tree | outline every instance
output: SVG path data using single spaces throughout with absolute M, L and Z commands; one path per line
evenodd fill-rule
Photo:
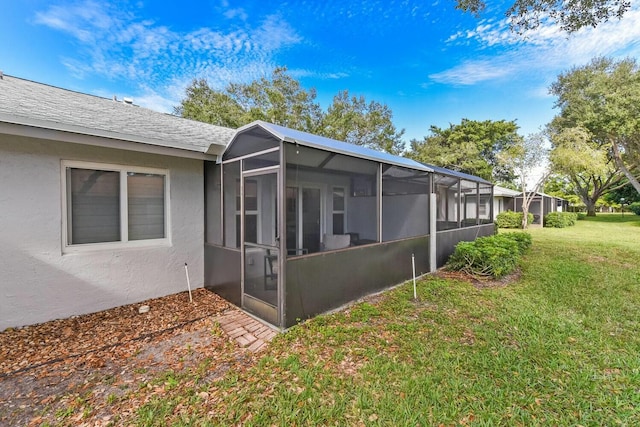
M 222 91 L 213 90 L 204 79 L 194 80 L 186 90 L 185 97 L 178 106 L 174 108 L 174 113 L 183 117 L 218 125 L 236 128 L 256 120 L 261 120 L 307 132 L 316 132 L 322 119 L 322 110 L 315 101 L 316 93 L 314 89 L 308 91 L 301 87 L 300 82 L 288 75 L 286 67 L 277 67 L 269 78 L 264 77 L 249 83 L 231 83 Z
M 342 141 L 365 146 L 398 155 L 404 151 L 404 144 L 402 137 L 404 130 L 397 131 L 392 121 L 392 112 L 387 106 L 374 101 L 368 103 L 363 96 L 350 96 L 347 89 L 334 96 L 332 105 L 328 109 L 322 120 L 318 131 L 321 135 Z
M 624 177 L 609 156 L 607 151 L 603 146 L 593 139 L 588 130 L 581 128 L 566 128 L 552 133 L 551 137 L 553 148 L 550 154 L 550 160 L 554 171 L 563 174 L 568 177 L 572 184 L 574 190 L 586 207 L 588 216 L 595 216 L 597 201 L 609 191 L 624 184 Z
M 621 204 L 622 200 L 626 204 L 636 203 L 636 202 L 640 203 L 640 194 L 629 184 L 625 184 L 624 186 L 611 190 L 602 197 L 610 203 L 615 204 Z
M 274 70 L 270 78 L 264 77 L 249 83 L 231 83 L 221 91 L 212 89 L 204 79 L 195 79 L 185 91 L 185 97 L 173 111 L 176 115 L 217 125 L 237 128 L 256 120 L 261 120 L 283 126 L 385 151 L 394 154 L 400 154 L 404 149 L 402 138 L 404 130 L 397 131 L 393 123 L 393 114 L 389 107 L 374 101 L 369 102 L 363 97 L 351 96 L 347 90 L 339 92 L 334 99 L 326 114 L 315 101 L 316 93 L 314 89 L 306 90 L 301 86 L 300 82 L 289 75 L 285 67 L 279 67 Z
M 450 124 L 449 128 L 443 129 L 432 125 L 430 129 L 431 135 L 424 137 L 422 141 L 412 140 L 408 156 L 419 161 L 478 176 L 507 186 L 515 180 L 515 174 L 512 166 L 506 163 L 500 162 L 498 158 L 500 153 L 512 147 L 520 137 L 517 133 L 518 127 L 515 121 L 493 121 L 489 120 L 481 121 L 462 119 L 461 124 Z
M 584 27 L 594 27 L 613 18 L 621 19 L 631 6 L 631 2 L 627 0 L 575 0 L 571 1 L 551 0 L 516 0 L 504 14 L 510 19 L 512 30 L 520 34 L 539 27 L 542 21 L 549 19 L 558 23 L 563 31 L 572 33 Z M 486 8 L 485 0 L 456 0 L 456 8 L 477 16 Z
M 554 127 L 558 129 L 583 128 L 589 131 L 594 141 L 609 152 L 610 156 L 635 189 L 640 193 L 640 184 L 638 180 L 638 170 L 640 170 L 640 71 L 634 59 L 627 59 L 617 62 L 607 58 L 595 58 L 588 65 L 574 68 L 568 72 L 561 74 L 551 87 L 550 92 L 559 98 L 555 105 L 561 112 L 554 120 Z
M 235 128 L 242 126 L 244 124 L 243 119 L 244 111 L 237 101 L 227 94 L 213 90 L 204 79 L 195 79 L 186 90 L 186 95 L 179 106 L 174 107 L 174 114 L 190 119 L 217 125 Z
M 562 174 L 556 173 L 552 170 L 550 175 L 543 186 L 542 191 L 546 194 L 564 199 L 568 201 L 570 207 L 582 206 L 584 205 L 583 201 L 576 193 L 574 186 L 569 178 Z
M 523 216 L 522 229 L 528 228 L 528 216 L 530 204 L 535 196 L 550 174 L 550 170 L 545 166 L 548 154 L 545 145 L 544 135 L 540 133 L 535 134 L 531 134 L 524 138 L 517 139 L 514 144 L 499 154 L 499 158 L 502 163 L 512 165 L 518 179 L 519 185 L 523 198 L 522 208 Z M 533 187 L 529 187 L 531 179 L 535 179 L 536 172 L 539 174 L 538 178 Z

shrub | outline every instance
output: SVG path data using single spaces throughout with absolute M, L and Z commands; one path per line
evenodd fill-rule
M 575 225 L 575 224 L 579 216 L 575 213 L 569 212 L 552 212 L 544 216 L 544 227 L 562 228 Z
M 519 251 L 521 255 L 525 253 L 532 245 L 532 238 L 530 234 L 522 232 L 511 232 L 507 233 L 500 234 L 500 236 L 513 240 L 517 243 Z
M 587 216 L 586 213 L 582 212 L 580 212 L 576 214 L 577 216 L 577 220 L 582 220 L 586 219 Z
M 452 270 L 461 271 L 474 276 L 487 276 L 498 278 L 510 273 L 516 268 L 519 258 L 531 244 L 531 236 L 525 233 L 506 233 L 497 235 L 479 238 L 472 242 L 461 242 L 457 244 L 454 252 L 448 260 L 447 268 Z
M 509 229 L 518 228 L 522 228 L 523 212 L 514 212 L 509 210 L 502 212 L 497 215 L 495 223 L 500 228 L 511 228 Z M 532 223 L 534 219 L 533 213 L 528 213 L 528 224 Z
M 640 202 L 634 202 L 626 207 L 628 210 L 636 214 L 636 215 L 640 215 Z

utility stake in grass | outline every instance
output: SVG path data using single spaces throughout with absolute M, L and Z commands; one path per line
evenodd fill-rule
M 185 272 L 187 281 L 189 297 L 190 302 L 193 303 L 192 295 L 190 286 L 190 282 L 189 277 L 187 264 L 185 261 Z
M 412 262 L 413 282 L 413 288 L 414 300 L 417 300 L 416 280 L 415 263 L 415 256 L 412 252 Z

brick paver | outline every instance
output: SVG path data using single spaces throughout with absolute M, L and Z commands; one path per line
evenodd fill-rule
M 257 352 L 263 349 L 270 340 L 277 335 L 278 331 L 255 319 L 238 309 L 235 309 L 220 316 L 217 320 L 224 332 L 228 334 L 230 338 L 234 339 L 240 346 L 253 352 Z

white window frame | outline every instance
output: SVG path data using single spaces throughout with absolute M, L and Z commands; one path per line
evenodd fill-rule
M 171 246 L 170 191 L 170 174 L 168 169 L 151 168 L 93 162 L 63 160 L 61 164 L 61 182 L 62 218 L 62 253 L 71 253 L 100 250 L 108 250 L 130 248 L 138 248 L 160 246 Z M 69 242 L 68 225 L 68 214 L 71 204 L 67 179 L 67 168 L 120 172 L 120 241 L 110 242 L 72 244 Z M 164 201 L 165 238 L 128 241 L 128 199 L 127 172 L 161 175 L 165 176 Z
M 333 223 L 335 214 L 343 214 L 343 222 L 342 227 L 344 232 L 348 231 L 347 222 L 347 188 L 343 186 L 337 185 L 331 185 L 331 192 L 332 214 L 331 218 L 332 224 L 332 232 L 335 225 Z M 335 189 L 342 190 L 343 194 L 343 210 L 336 210 L 333 204 L 333 194 Z

